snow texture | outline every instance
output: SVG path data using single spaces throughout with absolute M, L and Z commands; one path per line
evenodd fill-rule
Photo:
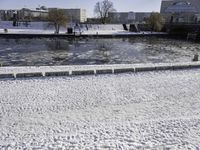
M 196 69 L 193 70 L 150 72 L 131 74 L 106 75 L 77 77 L 62 77 L 39 79 L 0 80 L 0 149 L 91 149 L 150 149 L 155 150 L 166 149 L 194 149 L 198 150 L 200 147 L 200 103 L 199 99 L 200 95 L 200 70 Z
M 98 24 L 89 24 L 87 25 L 80 25 L 76 27 L 74 26 L 76 25 L 72 25 L 76 33 L 86 35 L 97 35 L 95 34 L 102 35 L 107 35 L 111 34 L 116 35 L 126 35 L 133 34 L 131 35 L 142 34 L 166 34 L 161 32 L 160 33 L 156 32 L 133 32 L 125 31 L 123 28 L 122 24 L 110 24 L 106 25 Z M 54 27 L 48 25 L 48 22 L 30 22 L 27 28 L 22 22 L 21 25 L 16 27 L 13 27 L 11 21 L 3 21 L 1 22 L 0 23 L 0 33 L 4 33 L 4 29 L 8 29 L 8 35 L 9 33 L 16 34 L 53 34 L 55 31 Z M 61 27 L 60 32 L 60 34 L 64 34 L 67 33 L 67 27 L 71 26 L 69 25 L 66 27 Z

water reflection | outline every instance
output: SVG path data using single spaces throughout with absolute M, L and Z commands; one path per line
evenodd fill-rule
M 96 48 L 101 51 L 107 51 L 112 49 L 113 48 L 112 43 L 108 41 L 103 41 L 105 40 L 101 41 L 103 40 L 100 41 L 96 41 Z
M 53 39 L 45 41 L 45 43 L 49 51 L 69 51 L 69 44 L 67 40 Z
M 96 40 L 96 53 L 94 53 L 94 57 L 96 57 L 96 62 L 99 64 L 106 64 L 110 62 L 111 58 L 111 53 L 113 49 L 113 45 L 112 41 L 108 40 L 104 40 L 100 39 L 102 40 Z
M 18 44 L 20 43 L 20 40 L 19 39 L 15 39 L 15 43 Z

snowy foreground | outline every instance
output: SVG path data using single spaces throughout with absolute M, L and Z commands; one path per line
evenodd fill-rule
M 0 149 L 64 149 L 159 149 L 194 149 L 198 150 L 200 146 L 200 70 L 173 71 L 153 72 L 129 74 L 89 76 L 46 78 L 40 79 L 0 80 Z

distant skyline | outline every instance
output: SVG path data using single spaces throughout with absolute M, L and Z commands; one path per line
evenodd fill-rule
M 93 13 L 95 3 L 102 0 L 0 0 L 0 9 L 13 9 L 28 8 L 35 9 L 36 7 L 43 6 L 49 7 L 68 8 L 82 8 L 87 10 L 87 13 L 88 17 L 93 17 L 94 15 L 94 11 Z M 119 12 L 129 11 L 138 12 L 151 12 L 153 11 L 160 12 L 161 0 L 109 0 L 112 1 L 114 4 L 114 8 Z

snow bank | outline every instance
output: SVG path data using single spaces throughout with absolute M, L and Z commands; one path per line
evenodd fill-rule
M 3 28 L 12 29 L 36 29 L 41 30 L 51 28 L 49 29 L 53 29 L 55 28 L 51 26 L 50 27 L 48 22 L 30 22 L 29 21 L 28 26 L 24 26 L 26 25 L 22 23 L 19 24 L 19 26 L 14 26 L 16 27 L 13 26 L 12 21 L 1 21 L 0 24 L 0 28 L 5 29 Z M 85 25 L 87 24 L 82 24 L 77 27 L 81 28 L 82 30 L 86 30 L 88 28 L 90 30 L 124 30 L 122 25 L 120 24 L 108 24 L 104 25 L 100 24 L 91 24 Z M 66 29 L 70 26 L 75 27 L 75 24 L 70 25 L 69 23 L 68 26 L 66 28 L 62 27 L 61 26 L 61 30 Z
M 158 149 L 200 149 L 200 104 L 199 99 L 200 95 L 199 90 L 200 70 L 191 70 L 189 71 L 176 71 L 154 72 L 134 74 L 109 75 L 77 77 L 71 78 L 67 77 L 59 78 L 31 79 L 27 80 L 0 80 L 0 92 L 1 96 L 0 101 L 0 149 L 98 149 Z
M 75 27 L 75 25 L 73 25 L 71 26 L 73 27 L 75 32 L 88 35 L 97 35 L 95 34 L 103 35 L 110 34 L 119 35 L 126 34 L 130 35 L 145 34 L 165 34 L 167 33 L 147 32 L 132 32 L 126 31 L 124 30 L 122 25 L 120 24 L 108 24 L 104 25 L 100 24 L 87 24 L 89 25 L 84 24 L 82 25 L 77 26 L 79 27 Z M 8 29 L 8 33 L 13 33 L 20 34 L 24 33 L 25 34 L 50 34 L 54 33 L 54 28 L 53 26 L 49 26 L 47 22 L 30 22 L 28 26 L 27 27 L 22 23 L 21 22 L 20 26 L 14 27 L 12 26 L 12 22 L 10 21 L 3 21 L 1 22 L 0 23 L 0 33 L 4 33 L 4 29 Z M 60 32 L 62 34 L 66 33 L 67 32 L 67 27 L 71 27 L 70 26 L 72 25 L 69 25 L 66 27 L 61 27 Z

